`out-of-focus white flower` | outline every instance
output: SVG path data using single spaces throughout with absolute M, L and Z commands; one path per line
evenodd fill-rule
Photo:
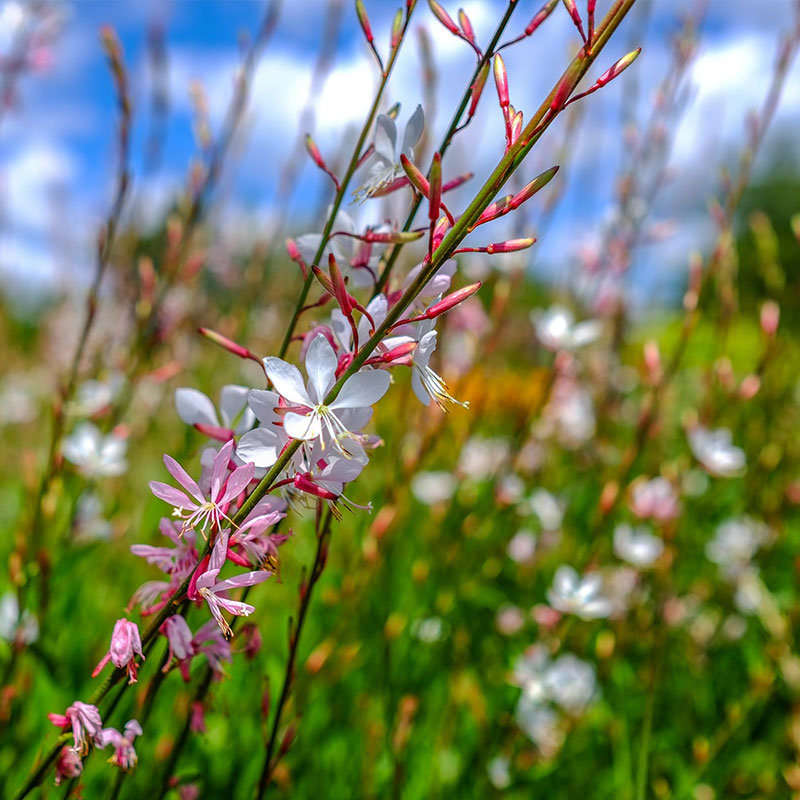
M 713 475 L 720 477 L 736 477 L 744 473 L 746 466 L 746 459 L 744 451 L 732 444 L 732 432 L 726 428 L 720 428 L 713 430 L 709 430 L 701 426 L 697 426 L 688 432 L 688 439 L 691 450 L 699 462 Z
M 501 790 L 507 788 L 511 785 L 510 764 L 509 759 L 503 756 L 496 756 L 488 762 L 487 769 L 489 779 L 494 787 Z
M 508 442 L 502 438 L 485 438 L 473 436 L 466 442 L 461 451 L 458 464 L 458 471 L 463 475 L 476 481 L 485 480 L 497 473 L 509 457 L 510 450 Z
M 178 388 L 175 392 L 175 403 L 178 415 L 185 424 L 204 426 L 208 428 L 227 428 L 235 434 L 241 434 L 251 429 L 255 423 L 256 417 L 248 405 L 249 388 L 244 386 L 228 385 L 222 387 L 219 406 L 220 410 L 219 417 L 212 401 L 204 393 L 192 388 Z
M 404 154 L 410 161 L 414 161 L 414 148 L 421 137 L 424 126 L 424 115 L 421 105 L 418 105 L 405 127 L 399 153 L 397 149 L 397 128 L 394 118 L 383 114 L 378 116 L 376 123 L 373 155 L 369 159 L 366 179 L 359 191 L 360 196 L 364 198 L 371 196 L 390 183 L 403 172 L 399 157 Z
M 21 374 L 8 374 L 0 383 L 0 425 L 9 424 L 22 424 L 33 421 L 38 416 L 37 388 L 29 376 Z
M 96 426 L 89 422 L 83 422 L 77 426 L 69 436 L 64 439 L 62 449 L 64 457 L 79 468 L 88 477 L 96 477 L 117 476 L 122 474 L 128 469 L 126 460 L 127 440 L 112 433 L 104 437 Z
M 648 532 L 647 528 L 643 526 L 634 527 L 624 522 L 615 527 L 613 538 L 615 554 L 620 558 L 637 567 L 649 567 L 659 558 L 664 549 L 663 541 L 658 537 Z
M 82 417 L 91 417 L 111 405 L 118 395 L 123 385 L 122 375 L 116 374 L 106 381 L 90 380 L 83 381 L 77 388 L 74 399 L 70 406 L 70 413 Z
M 534 309 L 531 313 L 531 317 L 535 330 L 537 338 L 544 348 L 552 351 L 576 349 L 596 341 L 602 333 L 602 324 L 597 320 L 588 320 L 580 323 L 576 323 L 572 312 L 566 307 L 556 304 L 547 309 Z
M 535 554 L 536 546 L 536 537 L 531 531 L 523 529 L 517 532 L 508 543 L 507 550 L 508 555 L 517 563 L 524 564 L 531 562 Z
M 752 558 L 760 547 L 771 539 L 770 529 L 762 523 L 749 517 L 742 517 L 722 522 L 716 529 L 714 536 L 706 545 L 706 555 L 710 560 L 718 565 L 726 578 L 733 579 L 749 569 Z
M 534 644 L 525 650 L 515 661 L 512 672 L 511 682 L 522 689 L 524 694 L 528 696 L 533 702 L 539 703 L 544 702 L 547 698 L 544 681 L 544 677 L 551 662 L 546 646 L 539 644 Z
M 544 676 L 544 687 L 549 697 L 566 711 L 571 714 L 579 714 L 586 708 L 594 696 L 596 689 L 596 682 L 594 669 L 591 665 L 570 653 L 566 653 L 555 660 L 547 670 Z
M 635 515 L 643 519 L 651 518 L 664 523 L 679 516 L 681 509 L 677 493 L 671 483 L 663 477 L 659 476 L 648 480 L 637 481 L 633 486 L 631 493 L 630 508 Z
M 544 488 L 537 488 L 530 496 L 525 503 L 521 505 L 521 510 L 535 514 L 544 530 L 550 532 L 560 529 L 566 509 L 566 503 L 563 499 L 559 498 Z
M 445 622 L 439 617 L 434 616 L 428 618 L 418 619 L 413 622 L 411 628 L 411 634 L 420 641 L 426 643 L 434 643 L 444 638 L 447 632 L 447 627 Z
M 603 570 L 603 591 L 611 606 L 610 616 L 615 618 L 623 616 L 628 610 L 631 605 L 633 594 L 639 582 L 639 575 L 636 569 L 626 566 L 622 566 Z
M 544 757 L 551 758 L 557 754 L 564 742 L 565 734 L 557 714 L 552 708 L 542 705 L 530 699 L 524 692 L 519 699 L 515 715 L 517 723 L 522 731 L 535 743 Z
M 498 481 L 496 487 L 496 501 L 502 505 L 513 505 L 520 501 L 525 490 L 525 483 L 519 476 L 513 473 L 510 473 L 501 477 Z
M 552 586 L 547 592 L 548 601 L 553 608 L 564 613 L 572 613 L 584 620 L 589 620 L 608 617 L 613 609 L 611 602 L 603 593 L 603 585 L 602 576 L 596 572 L 581 577 L 571 566 L 563 565 L 555 573 Z
M 39 624 L 35 616 L 25 609 L 20 617 L 17 595 L 13 592 L 9 591 L 0 598 L 0 638 L 8 642 L 17 642 L 27 645 L 36 641 L 39 636 Z
M 741 613 L 748 614 L 756 614 L 764 604 L 765 598 L 768 592 L 759 576 L 758 571 L 753 568 L 748 568 L 736 577 L 736 589 L 734 595 L 734 604 Z
M 435 505 L 449 500 L 453 495 L 457 487 L 456 479 L 451 473 L 443 471 L 418 472 L 411 480 L 411 490 L 417 500 L 427 505 Z
M 111 537 L 112 529 L 111 525 L 103 516 L 102 500 L 95 492 L 84 492 L 78 499 L 76 508 L 74 528 L 76 539 L 80 541 L 106 540 Z
M 545 432 L 548 424 L 551 432 L 555 433 L 560 443 L 567 448 L 574 449 L 582 446 L 593 437 L 596 429 L 596 419 L 591 395 L 582 385 L 572 378 L 563 376 L 556 379 L 550 398 L 544 412 Z

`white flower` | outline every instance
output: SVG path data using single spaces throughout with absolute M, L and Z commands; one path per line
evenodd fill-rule
M 351 376 L 344 384 L 335 400 L 328 405 L 323 401 L 334 385 L 338 360 L 334 351 L 324 335 L 318 334 L 308 348 L 305 363 L 309 381 L 304 385 L 300 371 L 295 366 L 275 357 L 264 358 L 266 375 L 277 391 L 293 409 L 284 415 L 284 428 L 290 438 L 309 441 L 319 438 L 323 444 L 330 442 L 344 454 L 348 455 L 344 441 L 356 437 L 347 427 L 341 413 L 348 412 L 362 418 L 371 414 L 371 406 L 381 398 L 388 389 L 391 380 L 388 372 L 377 370 L 362 371 Z
M 244 433 L 239 439 L 236 450 L 237 457 L 244 463 L 254 463 L 257 468 L 268 468 L 274 464 L 289 439 L 281 423 L 281 418 L 276 412 L 280 402 L 279 395 L 274 391 L 253 389 L 248 392 L 247 401 L 250 411 L 261 424 L 258 428 Z
M 222 388 L 220 395 L 220 413 L 219 417 L 213 403 L 204 393 L 192 388 L 178 388 L 175 392 L 175 401 L 177 412 L 182 421 L 190 425 L 203 425 L 212 428 L 223 428 L 231 430 L 237 435 L 251 429 L 255 421 L 255 416 L 248 406 L 249 389 L 243 386 L 227 385 Z
M 453 495 L 457 486 L 456 480 L 451 473 L 442 471 L 429 471 L 416 473 L 411 480 L 411 490 L 416 499 L 426 505 L 435 505 L 449 500 Z
M 748 517 L 724 521 L 718 526 L 712 539 L 707 543 L 705 551 L 708 559 L 719 565 L 726 578 L 733 579 L 746 572 L 754 555 L 761 546 L 769 541 L 770 531 L 764 524 Z
M 0 598 L 0 638 L 8 642 L 19 642 L 23 644 L 30 644 L 36 641 L 39 635 L 39 627 L 38 620 L 26 609 L 20 617 L 17 595 L 13 592 L 9 591 Z
M 351 287 L 362 288 L 373 286 L 376 280 L 381 247 L 374 244 L 368 244 L 351 235 L 359 232 L 355 222 L 345 211 L 338 211 L 332 227 L 332 233 L 318 261 L 314 261 L 322 239 L 322 233 L 303 234 L 296 239 L 296 245 L 305 263 L 311 265 L 315 264 L 326 271 L 329 255 L 333 255 L 344 277 L 351 279 Z M 345 235 L 334 235 L 340 233 Z
M 84 492 L 78 499 L 76 507 L 74 527 L 76 539 L 80 541 L 106 540 L 111 538 L 112 530 L 111 524 L 104 518 L 103 513 L 102 501 L 96 493 L 90 492 Z
M 603 594 L 603 584 L 601 575 L 595 572 L 582 577 L 570 566 L 562 565 L 555 573 L 552 586 L 547 592 L 548 601 L 553 608 L 564 613 L 572 613 L 584 620 L 589 620 L 606 617 L 613 611 L 612 604 Z
M 496 756 L 488 762 L 487 769 L 489 779 L 493 786 L 498 789 L 505 789 L 511 784 L 510 765 L 508 758 L 501 756 Z
M 688 432 L 688 439 L 691 450 L 699 462 L 713 475 L 720 477 L 735 477 L 744 473 L 746 466 L 746 458 L 743 451 L 732 444 L 732 435 L 730 429 L 722 428 L 711 430 L 698 426 Z
M 444 411 L 448 403 L 456 404 L 465 408 L 469 408 L 469 403 L 458 401 L 450 395 L 447 385 L 443 379 L 428 365 L 437 343 L 437 332 L 433 328 L 435 322 L 431 320 L 420 324 L 418 344 L 413 354 L 412 361 L 412 387 L 416 396 L 423 405 L 428 405 L 432 399 Z
M 115 374 L 108 381 L 86 380 L 77 387 L 74 400 L 70 405 L 70 413 L 82 417 L 89 417 L 93 416 L 109 406 L 117 396 L 123 385 L 123 379 L 121 375 Z
M 613 538 L 614 551 L 618 557 L 637 567 L 649 567 L 659 558 L 664 549 L 663 541 L 658 537 L 648 532 L 647 528 L 643 526 L 634 527 L 624 522 L 615 527 Z
M 459 456 L 458 471 L 466 477 L 479 481 L 488 479 L 498 472 L 508 458 L 510 451 L 509 443 L 505 439 L 499 438 L 484 438 L 477 436 L 472 436 L 464 445 Z
M 562 500 L 544 488 L 538 488 L 531 494 L 524 507 L 537 516 L 543 529 L 550 532 L 556 531 L 561 527 L 566 509 L 566 503 Z
M 540 704 L 530 699 L 524 692 L 519 699 L 515 715 L 517 723 L 521 729 L 537 746 L 545 757 L 551 757 L 555 755 L 563 744 L 565 736 L 564 730 L 559 724 L 558 714 L 551 708 Z
M 385 187 L 403 172 L 400 162 L 400 156 L 405 155 L 410 161 L 414 160 L 414 148 L 421 137 L 424 125 L 424 115 L 421 105 L 418 105 L 408 122 L 404 131 L 400 152 L 397 151 L 397 127 L 395 121 L 387 115 L 379 115 L 376 121 L 374 152 L 368 162 L 368 170 L 365 182 L 359 191 L 360 196 L 365 199 Z
M 442 639 L 446 634 L 446 629 L 444 621 L 441 618 L 433 616 L 428 618 L 418 619 L 413 622 L 411 628 L 412 635 L 420 641 L 424 643 L 434 643 Z
M 104 437 L 94 424 L 85 422 L 78 425 L 64 441 L 62 447 L 64 457 L 79 468 L 87 477 L 117 476 L 123 474 L 127 468 L 125 457 L 127 443 L 125 439 L 112 433 Z
M 586 345 L 598 339 L 602 331 L 602 324 L 596 320 L 589 320 L 576 324 L 572 312 L 564 306 L 556 304 L 545 310 L 541 309 L 536 309 L 531 312 L 531 319 L 534 325 L 537 338 L 546 349 L 553 351 L 575 349 Z
M 544 414 L 546 421 L 553 425 L 560 442 L 567 448 L 578 448 L 591 439 L 596 429 L 596 421 L 593 402 L 590 393 L 580 383 L 569 377 L 561 376 L 556 379 Z
M 534 644 L 528 648 L 515 661 L 512 673 L 511 682 L 522 689 L 524 694 L 533 702 L 539 703 L 544 702 L 547 698 L 544 682 L 544 678 L 551 661 L 546 647 L 541 644 Z
M 555 660 L 545 673 L 543 680 L 545 690 L 551 699 L 569 713 L 576 714 L 582 712 L 593 698 L 596 688 L 596 681 L 593 667 L 572 654 L 568 652 Z

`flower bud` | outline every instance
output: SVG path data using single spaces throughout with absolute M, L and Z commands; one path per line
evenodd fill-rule
M 488 60 L 483 64 L 470 89 L 471 100 L 468 112 L 468 117 L 471 118 L 474 114 L 476 110 L 478 102 L 481 96 L 488 76 L 490 65 Z
M 559 0 L 547 0 L 547 1 L 531 20 L 531 21 L 525 29 L 524 36 L 531 36 L 539 26 L 548 18 L 555 8 Z
M 441 155 L 437 151 L 434 155 L 430 171 L 430 177 L 429 186 L 430 190 L 429 203 L 429 218 L 432 223 L 438 220 L 441 200 L 442 178 Z
M 260 363 L 260 359 L 245 347 L 236 343 L 230 339 L 210 329 L 201 327 L 197 331 L 203 336 L 224 349 L 241 358 L 254 360 Z
M 363 1 L 364 0 L 356 0 L 355 7 L 356 5 L 356 12 L 358 19 L 367 41 L 371 46 L 374 42 L 374 38 L 371 27 Z
M 780 306 L 774 300 L 768 300 L 761 305 L 760 316 L 760 323 L 762 331 L 767 337 L 772 338 L 775 336 L 779 325 L 780 315 Z
M 453 34 L 461 37 L 461 32 L 455 23 L 443 7 L 435 0 L 429 0 L 429 5 L 433 13 L 442 24 Z
M 468 41 L 474 45 L 476 44 L 473 26 L 466 13 L 463 9 L 459 9 L 458 14 L 459 23 L 466 39 Z
M 493 69 L 496 88 L 500 105 L 503 110 L 507 109 L 510 103 L 507 73 L 502 57 L 498 54 L 494 57 Z

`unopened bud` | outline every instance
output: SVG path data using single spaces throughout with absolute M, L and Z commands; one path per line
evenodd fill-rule
M 433 157 L 430 173 L 429 188 L 430 188 L 429 205 L 429 219 L 433 222 L 438 221 L 441 199 L 442 179 L 441 155 L 437 151 Z
M 222 348 L 241 358 L 255 360 L 260 363 L 260 359 L 245 347 L 218 333 L 208 328 L 201 327 L 197 330 L 200 334 Z
M 430 187 L 428 181 L 418 168 L 409 160 L 405 154 L 401 154 L 401 164 L 412 186 L 420 193 L 428 199 L 430 195 Z
M 425 231 L 403 231 L 381 232 L 367 231 L 364 235 L 359 237 L 363 241 L 369 243 L 394 244 L 406 244 L 417 240 L 421 238 L 425 235 Z
M 532 197 L 552 180 L 560 167 L 556 165 L 545 171 L 535 178 L 511 199 L 511 209 L 517 208 Z
M 526 28 L 524 32 L 526 36 L 532 35 L 539 26 L 548 18 L 555 8 L 558 3 L 558 0 L 548 0 L 536 14 Z
M 498 243 L 492 243 L 485 248 L 485 252 L 491 254 L 515 252 L 521 250 L 529 248 L 536 242 L 536 238 L 532 237 L 527 238 L 513 239 Z
M 297 727 L 295 721 L 289 725 L 284 734 L 280 749 L 280 757 L 286 754 L 290 748 L 295 738 Z
M 779 325 L 780 315 L 780 307 L 776 301 L 768 300 L 761 305 L 760 316 L 760 322 L 761 328 L 764 334 L 771 338 L 775 336 Z
M 443 184 L 442 189 L 442 193 L 445 193 L 454 189 L 460 186 L 469 180 L 474 176 L 474 173 L 470 172 L 461 175 Z
M 604 86 L 620 74 L 635 61 L 641 51 L 640 47 L 618 60 L 615 64 L 598 78 L 594 86 L 598 88 Z
M 660 352 L 656 340 L 648 340 L 644 346 L 644 360 L 649 380 L 654 385 L 660 383 L 662 376 L 662 369 Z
M 433 13 L 442 24 L 452 33 L 460 37 L 461 37 L 461 32 L 453 20 L 441 5 L 435 0 L 429 0 L 429 5 Z
M 510 103 L 507 73 L 504 62 L 501 56 L 497 54 L 494 59 L 493 65 L 493 69 L 496 88 L 500 105 L 503 110 L 507 109 Z
M 371 27 L 363 1 L 364 0 L 356 0 L 355 7 L 356 5 L 356 13 L 360 24 L 368 43 L 373 45 L 374 39 Z
M 445 313 L 477 292 L 481 287 L 481 282 L 478 282 L 451 293 L 446 296 L 426 309 L 421 316 L 427 319 L 432 319 Z
M 472 117 L 476 110 L 478 102 L 482 94 L 489 73 L 490 63 L 487 59 L 482 66 L 475 80 L 470 88 L 470 92 L 471 100 L 468 112 L 468 117 Z
M 474 29 L 466 13 L 463 9 L 459 9 L 458 16 L 460 25 L 466 39 L 474 45 L 475 41 Z
M 518 111 L 514 116 L 511 124 L 510 139 L 510 144 L 514 144 L 518 139 L 523 127 L 523 111 Z
M 579 32 L 585 43 L 586 38 L 581 18 L 576 5 L 575 0 L 562 0 L 569 13 L 572 20 Z
M 758 375 L 752 374 L 748 374 L 742 381 L 739 387 L 739 396 L 744 400 L 750 400 L 759 392 L 761 385 L 761 380 Z
M 607 514 L 613 507 L 619 493 L 619 484 L 615 481 L 609 481 L 603 488 L 599 502 L 599 507 L 602 514 Z

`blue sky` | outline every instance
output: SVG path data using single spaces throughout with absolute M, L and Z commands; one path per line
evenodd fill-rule
M 188 86 L 198 79 L 207 93 L 213 125 L 219 122 L 229 98 L 241 34 L 256 31 L 265 6 L 255 0 L 174 0 L 170 2 L 113 1 L 63 3 L 65 22 L 52 45 L 49 66 L 24 77 L 19 86 L 19 101 L 0 121 L 0 271 L 6 293 L 27 295 L 83 285 L 97 228 L 109 200 L 115 160 L 115 115 L 112 85 L 98 41 L 99 26 L 110 23 L 120 36 L 130 70 L 134 100 L 134 185 L 143 210 L 155 219 L 183 182 L 194 151 Z M 742 134 L 744 114 L 760 102 L 768 82 L 777 35 L 790 27 L 792 0 L 710 0 L 700 52 L 692 70 L 692 101 L 677 133 L 671 162 L 674 179 L 659 198 L 655 218 L 681 217 L 680 232 L 659 245 L 657 257 L 644 253 L 639 269 L 650 277 L 636 282 L 635 290 L 644 295 L 679 279 L 687 250 L 702 243 L 709 229 L 702 210 L 713 192 L 718 169 Z M 327 0 L 285 1 L 279 28 L 260 65 L 240 147 L 223 184 L 219 209 L 220 229 L 230 242 L 274 234 L 276 180 L 295 140 L 326 13 Z M 564 171 L 567 191 L 535 258 L 536 267 L 560 274 L 575 258 L 576 247 L 597 241 L 612 206 L 612 188 L 624 151 L 620 128 L 620 99 L 637 85 L 637 116 L 646 117 L 654 88 L 667 66 L 667 40 L 681 11 L 696 4 L 677 0 L 653 0 L 649 22 L 642 26 L 633 12 L 603 59 L 602 69 L 636 45 L 644 45 L 643 55 L 624 77 L 588 100 L 570 167 Z M 314 133 L 324 153 L 333 156 L 367 109 L 376 79 L 349 0 L 344 0 L 342 24 L 334 63 L 320 98 Z M 506 52 L 512 101 L 519 109 L 535 108 L 564 66 L 575 35 L 564 9 L 559 7 L 537 36 Z M 149 126 L 146 30 L 156 21 L 166 29 L 171 109 L 160 175 L 141 175 L 143 145 Z M 434 21 L 424 0 L 420 0 L 416 21 L 431 33 L 439 76 L 435 116 L 428 116 L 434 142 L 439 138 L 472 67 L 471 51 Z M 503 153 L 500 120 L 493 90 L 483 99 L 478 122 L 449 152 L 445 167 L 453 175 L 472 168 L 480 178 Z M 387 104 L 402 101 L 401 124 L 422 98 L 416 37 L 411 36 L 387 93 Z M 313 226 L 308 209 L 317 209 L 329 186 L 312 165 L 305 166 L 289 206 L 294 232 Z M 796 63 L 766 149 L 776 146 L 800 115 L 800 72 Z M 480 39 L 486 39 L 505 2 L 464 2 Z M 554 163 L 565 128 L 558 122 L 533 158 L 526 179 Z M 385 44 L 395 3 L 390 0 L 367 0 L 377 40 Z M 523 29 L 539 4 L 521 0 L 508 31 Z M 8 1 L 0 4 L 0 53 L 8 40 Z M 532 230 L 538 227 L 534 204 L 528 221 Z M 459 6 L 445 3 L 453 15 Z

